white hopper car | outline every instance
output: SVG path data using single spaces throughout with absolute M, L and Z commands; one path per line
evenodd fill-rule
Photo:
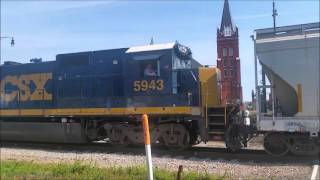
M 283 155 L 289 152 L 296 154 L 319 154 L 319 148 L 320 110 L 319 83 L 320 79 L 319 66 L 319 53 L 320 23 L 314 23 L 280 27 L 275 28 L 259 29 L 255 31 L 255 36 L 252 36 L 254 42 L 255 56 L 255 68 L 256 92 L 260 92 L 264 88 L 268 88 L 271 93 L 271 98 L 269 98 L 273 105 L 270 112 L 266 113 L 261 111 L 262 96 L 257 93 L 256 108 L 257 120 L 256 122 L 257 130 L 265 134 L 264 143 L 265 150 L 272 155 Z M 259 63 L 264 71 L 271 85 L 263 85 L 259 83 Z

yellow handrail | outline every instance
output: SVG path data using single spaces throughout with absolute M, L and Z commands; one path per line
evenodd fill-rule
M 208 84 L 206 84 L 206 108 L 205 106 L 206 110 L 206 118 L 205 116 L 206 122 L 206 128 L 208 128 Z
M 224 113 L 224 115 L 225 127 L 226 125 L 227 120 L 226 115 L 227 110 L 226 106 L 227 107 L 225 102 Z

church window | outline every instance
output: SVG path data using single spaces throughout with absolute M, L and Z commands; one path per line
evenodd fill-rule
M 223 57 L 226 57 L 227 55 L 227 48 L 223 48 Z
M 234 73 L 233 69 L 230 69 L 230 74 L 233 78 L 234 77 Z
M 226 68 L 224 71 L 224 76 L 227 77 L 228 75 L 228 70 Z
M 224 36 L 228 37 L 232 35 L 232 27 L 228 26 L 225 26 L 224 29 Z
M 225 58 L 223 61 L 224 66 L 227 66 L 227 60 Z
M 234 52 L 233 49 L 234 48 L 229 48 L 229 56 L 232 57 L 233 57 Z

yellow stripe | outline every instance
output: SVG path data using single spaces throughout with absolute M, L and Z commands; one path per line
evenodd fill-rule
M 4 117 L 17 116 L 77 116 L 96 115 L 100 116 L 105 115 L 136 115 L 140 114 L 157 115 L 192 115 L 192 107 L 139 107 L 135 108 L 77 108 L 55 109 L 0 109 L 0 116 Z
M 302 98 L 302 88 L 301 84 L 297 84 L 297 89 L 298 103 L 298 112 L 302 112 L 303 111 Z

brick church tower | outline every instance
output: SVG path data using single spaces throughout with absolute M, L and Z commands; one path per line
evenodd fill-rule
M 217 29 L 217 56 L 218 54 L 217 62 L 217 66 L 221 71 L 221 100 L 222 104 L 229 103 L 242 103 L 242 97 L 241 76 L 240 69 L 239 46 L 239 41 L 238 28 L 233 24 L 230 12 L 228 0 L 225 0 L 220 28 Z

